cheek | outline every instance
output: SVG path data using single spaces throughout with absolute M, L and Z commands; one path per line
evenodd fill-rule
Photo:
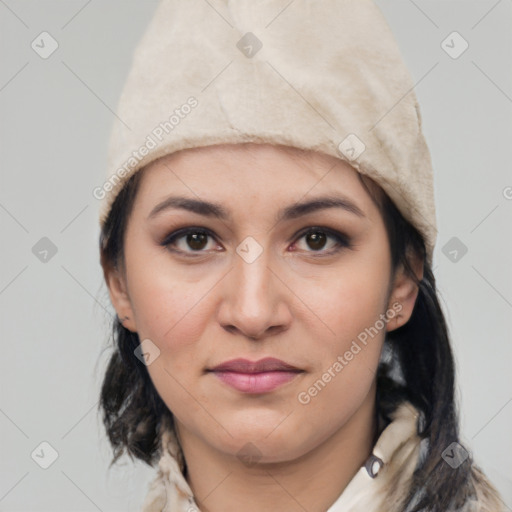
M 163 249 L 151 247 L 140 248 L 132 247 L 131 252 L 127 251 L 128 285 L 137 325 L 139 336 L 153 340 L 164 351 L 170 348 L 176 349 L 181 346 L 185 346 L 198 337 L 202 329 L 201 325 L 207 318 L 205 311 L 207 304 L 207 294 L 214 284 L 214 277 L 178 265 L 172 262 L 170 255 Z
M 297 295 L 301 299 L 311 312 L 305 310 L 303 318 L 310 318 L 309 326 L 324 342 L 326 347 L 340 350 L 361 332 L 373 325 L 379 319 L 379 315 L 385 311 L 387 304 L 388 273 L 385 261 L 377 261 L 371 258 L 359 258 L 357 254 L 349 262 L 348 258 L 341 264 L 326 272 L 318 273 L 314 277 L 310 276 L 306 279 L 299 275 L 295 275 L 293 288 Z
M 307 325 L 308 337 L 313 340 L 315 364 L 314 370 L 301 387 L 297 401 L 306 414 L 322 418 L 321 432 L 328 433 L 336 424 L 341 424 L 350 417 L 366 397 L 374 381 L 386 332 L 386 325 L 381 319 L 381 314 L 386 312 L 388 281 L 388 260 L 375 250 L 365 254 L 359 253 L 351 258 L 345 258 L 342 264 L 328 273 L 316 275 L 313 281 L 297 278 L 296 283 L 304 283 L 297 293 L 316 315 L 306 312 L 303 318 L 310 318 Z
M 204 411 L 198 403 L 207 403 L 208 397 L 202 395 L 196 384 L 203 371 L 201 352 L 204 348 L 200 341 L 204 331 L 206 323 L 213 313 L 210 309 L 207 292 L 214 284 L 207 281 L 192 283 L 172 272 L 161 270 L 156 266 L 141 269 L 132 279 L 130 292 L 132 296 L 139 336 L 141 340 L 149 339 L 158 347 L 159 355 L 147 368 L 157 392 L 167 406 L 180 421 L 189 422 L 193 418 L 199 418 L 206 423 L 209 418 L 203 417 Z
M 316 304 L 320 308 L 314 311 L 323 321 L 311 320 L 322 325 L 321 335 L 315 338 L 313 329 L 309 330 L 310 337 L 315 341 L 314 356 L 316 360 L 315 371 L 304 380 L 296 396 L 297 412 L 309 420 L 302 425 L 304 436 L 309 439 L 323 440 L 348 421 L 366 399 L 374 382 L 385 335 L 385 324 L 378 320 L 385 307 L 385 298 L 386 282 L 376 281 L 378 274 L 369 273 L 365 276 L 342 272 L 337 280 L 324 287 L 322 292 L 310 295 L 310 304 Z
M 367 286 L 353 275 L 338 283 L 332 281 L 328 287 L 324 287 L 322 293 L 311 295 L 309 299 L 311 304 L 316 305 L 315 313 L 322 321 L 311 315 L 311 325 L 307 328 L 310 340 L 316 340 L 310 345 L 315 345 L 314 350 L 317 363 L 307 384 L 312 385 L 325 374 L 325 388 L 320 384 L 323 396 L 316 402 L 327 403 L 333 400 L 338 403 L 355 400 L 355 404 L 360 397 L 359 391 L 364 395 L 368 390 L 377 368 L 386 331 L 386 324 L 379 318 L 384 310 L 384 295 L 381 288 L 376 287 L 374 282 L 369 281 Z

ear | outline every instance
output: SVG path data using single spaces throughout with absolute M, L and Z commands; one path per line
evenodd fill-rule
M 397 270 L 393 282 L 390 294 L 388 309 L 397 311 L 396 315 L 387 322 L 387 331 L 394 330 L 408 322 L 412 314 L 416 301 L 419 289 L 413 278 L 406 274 L 403 264 Z M 416 255 L 414 255 L 409 258 L 410 265 L 419 281 L 423 278 L 423 260 Z
M 134 311 L 129 296 L 124 273 L 117 268 L 114 268 L 109 265 L 104 265 L 103 270 L 105 281 L 107 285 L 111 301 L 123 326 L 133 332 L 137 332 Z

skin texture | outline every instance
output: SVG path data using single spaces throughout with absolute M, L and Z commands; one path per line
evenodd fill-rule
M 145 169 L 125 236 L 125 264 L 120 270 L 104 269 L 112 303 L 127 328 L 150 340 L 161 353 L 147 368 L 156 389 L 174 415 L 189 473 L 187 478 L 202 511 L 325 511 L 334 502 L 371 452 L 376 433 L 375 408 L 376 373 L 386 330 L 393 330 L 409 320 L 417 295 L 417 286 L 401 269 L 393 276 L 386 230 L 379 210 L 358 179 L 356 171 L 346 163 L 328 155 L 263 144 L 209 146 L 185 150 L 156 161 Z M 268 393 L 252 395 L 231 388 L 205 369 L 238 357 L 256 361 L 268 356 L 276 357 L 302 370 L 294 379 Z M 291 220 L 275 222 L 280 208 L 326 195 L 347 197 L 364 212 L 364 219 L 341 208 L 322 209 Z M 172 194 L 219 203 L 233 216 L 230 220 L 218 220 L 180 209 L 167 209 L 148 221 L 151 210 Z M 399 312 L 362 345 L 350 361 L 343 357 L 362 333 L 390 311 Z M 160 244 L 172 233 L 186 227 L 209 229 L 213 235 L 193 241 L 185 235 L 166 247 Z M 248 236 L 254 239 L 264 251 L 253 262 L 247 263 L 236 251 Z M 331 379 L 315 393 L 307 391 L 330 369 Z M 348 248 L 320 228 L 337 231 L 350 239 Z M 326 239 L 315 239 L 303 231 L 312 227 Z M 340 355 L 346 364 L 333 368 Z M 421 262 L 416 262 L 417 276 L 421 278 Z M 254 454 L 251 463 L 240 454 Z

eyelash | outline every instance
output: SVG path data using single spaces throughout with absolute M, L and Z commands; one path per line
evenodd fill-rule
M 299 240 L 305 236 L 312 233 L 323 233 L 332 238 L 336 241 L 337 247 L 331 249 L 326 251 L 322 249 L 317 251 L 305 251 L 312 253 L 313 257 L 320 257 L 333 255 L 344 248 L 349 249 L 352 247 L 350 238 L 347 236 L 337 231 L 319 226 L 314 226 L 302 231 L 295 235 L 294 240 Z M 162 241 L 160 245 L 167 248 L 173 252 L 184 254 L 188 257 L 200 257 L 202 252 L 207 252 L 202 250 L 196 251 L 185 251 L 174 249 L 169 249 L 169 246 L 173 245 L 177 240 L 189 234 L 203 234 L 215 239 L 215 237 L 212 232 L 204 228 L 195 228 L 191 227 L 181 229 L 174 232 L 169 235 Z

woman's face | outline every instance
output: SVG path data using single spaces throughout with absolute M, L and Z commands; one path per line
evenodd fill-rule
M 226 455 L 235 455 L 254 445 L 262 462 L 287 461 L 304 455 L 340 430 L 371 395 L 386 330 L 395 328 L 398 311 L 407 317 L 410 312 L 406 282 L 393 283 L 387 233 L 379 210 L 361 184 L 354 169 L 337 158 L 311 152 L 294 158 L 281 147 L 253 144 L 248 151 L 240 145 L 204 147 L 181 151 L 152 164 L 144 172 L 125 235 L 125 269 L 119 285 L 109 283 L 111 297 L 120 317 L 129 316 L 124 326 L 139 333 L 149 373 L 156 389 L 176 419 L 179 434 Z M 267 357 L 282 361 L 275 366 L 252 367 L 228 363 L 238 359 L 257 363 Z

